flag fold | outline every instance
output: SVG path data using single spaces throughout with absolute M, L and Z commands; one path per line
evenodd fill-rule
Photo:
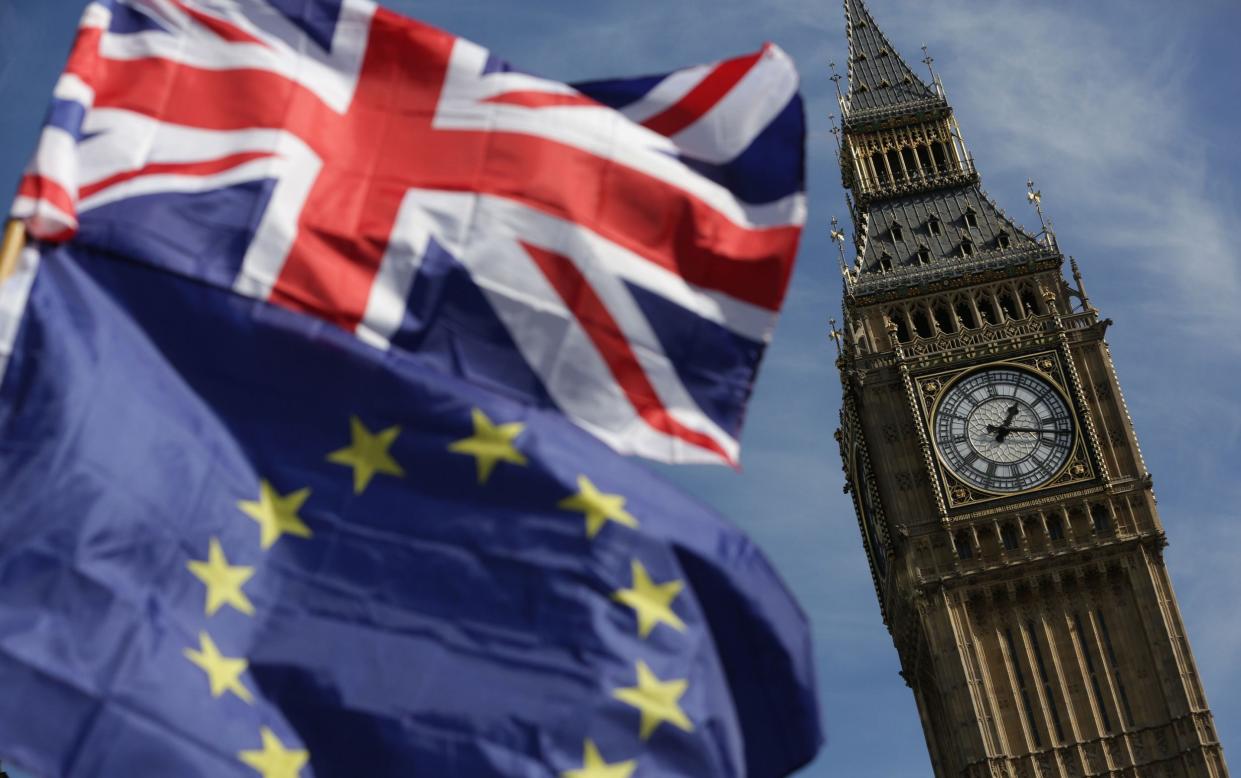
M 787 55 L 770 43 L 754 54 L 653 77 L 568 85 L 517 71 L 477 45 L 360 0 L 99 0 L 89 6 L 12 212 L 41 240 L 75 242 L 128 256 L 222 288 L 316 316 L 351 332 L 375 348 L 425 353 L 437 368 L 536 406 L 556 409 L 615 449 L 663 461 L 737 464 L 744 410 L 790 276 L 804 216 L 804 120 L 796 70 Z
M 637 768 L 633 775 L 777 776 L 807 761 L 819 743 L 808 633 L 803 615 L 761 554 L 739 531 L 550 411 L 533 409 L 427 367 L 418 355 L 379 351 L 314 318 L 90 249 L 27 249 L 19 273 L 0 290 L 0 336 L 0 550 L 0 756 L 43 776 L 282 775 L 576 776 L 593 758 Z

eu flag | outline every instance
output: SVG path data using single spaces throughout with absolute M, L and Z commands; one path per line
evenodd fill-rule
M 26 249 L 18 274 L 0 288 L 0 756 L 41 776 L 563 776 L 567 778 L 782 776 L 811 759 L 820 740 L 807 623 L 761 553 L 734 527 L 607 448 L 556 412 L 517 403 L 428 366 L 418 353 L 376 349 L 324 321 L 157 268 L 72 245 Z

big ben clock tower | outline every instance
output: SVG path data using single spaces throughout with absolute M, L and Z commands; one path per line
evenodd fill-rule
M 1152 489 L 1104 337 L 1108 324 L 1088 300 L 1075 262 L 1066 280 L 1063 256 L 1049 230 L 1031 236 L 987 197 L 939 81 L 926 85 L 892 48 L 860 0 L 844 0 L 849 43 L 848 92 L 842 95 L 841 165 L 844 185 L 851 192 L 857 261 L 846 268 L 840 364 L 844 398 L 838 438 L 881 608 L 918 707 L 935 771 L 940 778 L 1123 776 L 1138 778 L 1220 778 L 1228 773 L 1162 555 L 1166 541 Z

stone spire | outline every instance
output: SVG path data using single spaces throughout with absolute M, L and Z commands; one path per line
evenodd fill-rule
M 849 53 L 848 66 L 848 92 L 842 103 L 842 112 L 847 123 L 874 114 L 920 113 L 947 106 L 942 96 L 916 76 L 890 44 L 861 0 L 844 0 Z
M 981 188 L 978 175 L 954 115 L 937 83 L 931 87 L 918 78 L 892 47 L 861 0 L 844 0 L 849 51 L 848 92 L 841 98 L 842 118 L 840 161 L 844 186 L 852 192 L 857 260 L 845 276 L 850 294 L 908 291 L 953 277 L 962 278 L 979 268 L 1018 267 L 1043 254 L 1055 254 L 1053 246 L 1044 246 L 1000 210 Z

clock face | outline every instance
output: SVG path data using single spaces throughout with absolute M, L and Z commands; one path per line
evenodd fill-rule
M 1014 493 L 1042 485 L 1056 476 L 1068 460 L 1074 443 L 1074 426 L 1067 404 L 1060 393 L 1048 382 L 1032 373 L 1016 368 L 983 368 L 949 386 L 936 408 L 934 422 L 934 441 L 939 454 L 951 471 L 968 484 L 991 492 Z
M 886 577 L 887 567 L 886 549 L 881 541 L 876 524 L 878 519 L 868 486 L 869 478 L 869 470 L 860 452 L 855 449 L 854 455 L 856 479 L 854 485 L 862 512 L 863 524 L 867 543 L 871 551 L 871 555 L 880 578 Z

